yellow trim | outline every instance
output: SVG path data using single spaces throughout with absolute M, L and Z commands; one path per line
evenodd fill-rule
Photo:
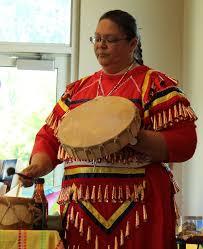
M 172 92 L 168 94 L 153 101 L 151 107 L 152 108 L 159 104 L 161 104 L 176 96 L 180 96 L 185 97 L 185 95 L 181 93 L 179 93 L 175 91 Z M 149 110 L 146 110 L 144 114 L 144 118 L 148 118 L 146 117 L 149 116 Z
M 144 113 L 144 118 L 145 120 L 148 116 L 149 118 L 149 110 L 146 110 Z
M 58 101 L 59 106 L 66 112 L 70 109 L 69 108 L 61 99 Z
M 67 175 L 71 175 L 85 173 L 101 173 L 118 174 L 143 174 L 145 173 L 145 169 L 143 168 L 138 169 L 126 168 L 112 168 L 108 166 L 106 167 L 99 166 L 97 167 L 88 167 L 82 166 L 84 167 L 70 168 L 66 168 L 64 174 Z
M 60 98 L 58 102 L 58 103 L 61 108 L 66 112 L 70 109 L 69 108 Z M 90 77 L 91 76 L 87 76 L 87 77 L 82 78 L 80 84 L 80 86 L 83 84 L 86 79 Z M 70 84 L 69 83 L 69 87 L 71 87 L 76 83 L 74 82 Z
M 98 212 L 90 202 L 85 201 L 81 201 L 81 202 L 94 217 L 107 229 L 111 228 L 111 227 L 114 223 L 125 211 L 131 204 L 134 201 L 127 200 L 113 213 L 111 217 L 107 220 Z
M 148 86 L 149 80 L 151 73 L 155 71 L 156 70 L 148 70 L 145 76 L 144 81 L 142 87 L 142 98 L 143 106 L 144 104 L 143 99 L 144 101 L 144 96 Z
M 162 103 L 167 101 L 172 98 L 176 96 L 181 96 L 181 94 L 184 98 L 185 96 L 185 95 L 181 93 L 179 93 L 175 91 L 172 92 L 164 96 L 157 99 L 152 102 L 152 107 L 153 107 L 159 104 L 163 104 Z
M 60 98 L 58 102 L 58 103 L 61 108 L 66 112 L 70 109 L 69 108 Z M 82 78 L 80 84 L 81 85 L 89 76 Z M 75 82 L 71 84 L 69 85 L 71 86 L 75 84 Z
M 198 244 L 186 244 L 186 249 L 197 249 L 198 247 L 197 248 Z M 203 248 L 201 244 L 199 248 L 200 249 L 202 249 Z M 180 248 L 180 247 L 178 244 L 179 248 Z

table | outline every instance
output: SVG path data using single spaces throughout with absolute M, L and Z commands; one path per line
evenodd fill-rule
M 65 249 L 62 241 L 58 232 L 59 231 L 53 230 L 0 230 L 0 248 L 3 249 Z

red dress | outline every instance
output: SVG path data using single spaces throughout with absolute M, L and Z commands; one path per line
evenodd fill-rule
M 117 161 L 111 164 L 104 161 L 95 165 L 91 162 L 82 162 L 70 160 L 61 146 L 57 139 L 57 130 L 60 120 L 65 113 L 81 104 L 102 94 L 120 96 L 130 99 L 140 111 L 143 128 L 161 132 L 165 138 L 169 153 L 170 162 L 181 162 L 187 160 L 193 155 L 196 145 L 195 121 L 196 117 L 190 106 L 189 101 L 177 86 L 177 82 L 160 72 L 151 70 L 145 66 L 140 66 L 131 70 L 124 75 L 107 75 L 100 71 L 86 78 L 67 86 L 66 92 L 58 102 L 47 119 L 47 123 L 37 134 L 32 154 L 43 151 L 49 154 L 55 167 L 60 161 L 66 161 L 61 193 L 58 201 L 61 206 L 61 210 L 64 217 L 64 226 L 66 247 L 70 249 L 104 249 L 116 249 L 120 248 L 133 249 L 175 249 L 175 223 L 176 217 L 174 203 L 175 188 L 172 180 L 172 176 L 167 167 L 163 167 L 163 163 L 144 163 L 142 167 L 137 168 L 136 163 L 128 165 Z

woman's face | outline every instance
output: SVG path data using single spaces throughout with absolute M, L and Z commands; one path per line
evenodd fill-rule
M 103 68 L 108 70 L 109 68 L 111 71 L 111 67 L 115 72 L 117 69 L 117 72 L 123 69 L 128 66 L 132 62 L 133 58 L 133 53 L 137 43 L 136 38 L 135 38 L 130 41 L 128 41 L 126 36 L 119 28 L 117 24 L 108 19 L 103 19 L 98 23 L 95 34 L 96 41 L 94 46 L 94 50 L 99 63 Z

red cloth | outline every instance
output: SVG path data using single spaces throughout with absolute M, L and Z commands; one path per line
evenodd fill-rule
M 44 125 L 39 131 L 36 136 L 35 141 L 32 152 L 32 156 L 33 155 L 39 152 L 43 152 L 47 154 L 48 154 L 52 161 L 53 167 L 61 163 L 57 158 L 57 153 L 59 145 L 59 143 L 55 136 L 54 137 L 53 131 L 51 128 L 46 125 Z
M 64 224 L 64 228 L 67 232 L 67 247 L 84 249 L 88 248 L 95 249 L 95 241 L 98 237 L 99 248 L 119 248 L 121 231 L 125 232 L 127 225 L 129 234 L 123 238 L 124 244 L 122 248 L 135 249 L 175 249 L 175 214 L 173 198 L 174 198 L 174 188 L 170 176 L 160 163 L 147 165 L 145 168 L 145 175 L 133 177 L 122 175 L 101 174 L 97 176 L 85 173 L 83 175 L 79 174 L 64 177 L 63 183 L 64 199 L 70 194 L 67 187 L 73 184 L 78 189 L 82 186 L 90 189 L 90 195 L 95 187 L 97 194 L 100 193 L 99 187 L 101 187 L 102 198 L 104 198 L 104 190 L 108 184 L 110 194 L 121 187 L 123 192 L 128 186 L 131 195 L 133 192 L 134 185 L 138 186 L 146 182 L 146 189 L 144 189 L 144 199 L 137 202 L 132 203 L 133 206 L 126 209 L 124 213 L 119 214 L 114 226 L 110 230 L 102 228 L 100 223 L 95 220 L 93 209 L 87 211 L 80 201 L 71 201 L 68 207 L 64 222 L 68 222 L 68 227 Z M 145 129 L 154 129 L 158 128 L 165 138 L 169 153 L 170 162 L 179 162 L 187 160 L 193 155 L 196 144 L 196 135 L 193 114 L 192 115 L 189 108 L 189 102 L 182 92 L 178 89 L 175 81 L 162 73 L 154 72 L 150 75 L 148 82 L 145 81 L 146 72 L 150 69 L 145 66 L 140 66 L 128 72 L 124 79 L 120 81 L 121 75 L 110 75 L 103 74 L 101 83 L 106 96 L 117 85 L 113 95 L 122 96 L 126 98 L 131 99 L 139 110 L 142 118 L 142 124 Z M 68 86 L 61 100 L 72 109 L 84 102 L 94 98 L 97 94 L 101 94 L 101 89 L 97 86 L 101 77 L 101 70 L 86 79 L 77 81 L 74 85 L 71 85 L 71 92 Z M 61 108 L 57 115 L 58 108 L 55 108 L 50 122 L 41 129 L 37 135 L 32 154 L 42 151 L 48 154 L 52 160 L 54 166 L 58 165 L 57 154 L 59 144 L 57 139 L 54 134 L 55 128 L 47 127 L 57 123 L 63 113 Z M 122 202 L 102 201 L 90 202 L 97 211 L 106 219 L 110 218 L 115 212 L 128 198 L 126 196 Z M 87 243 L 87 238 L 88 226 L 91 230 L 91 239 Z M 143 207 L 146 208 L 147 217 L 146 221 L 143 220 Z M 139 227 L 135 227 L 137 212 L 139 215 Z M 83 221 L 83 231 L 81 234 L 79 225 Z M 167 120 L 165 122 L 163 110 L 167 113 Z M 116 170 L 112 164 L 111 170 Z M 76 169 L 82 167 L 75 165 Z M 179 108 L 177 114 L 175 108 Z M 68 221 L 72 216 L 72 222 Z M 172 121 L 169 119 L 172 114 Z M 156 123 L 160 117 L 158 125 Z M 67 199 L 64 204 L 68 203 Z M 64 207 L 62 204 L 62 211 Z
M 124 186 L 129 185 L 132 193 L 132 185 L 138 183 L 141 179 L 146 181 L 145 201 L 135 203 L 135 206 L 124 214 L 120 216 L 118 221 L 110 233 L 104 231 L 99 224 L 96 225 L 93 219 L 89 215 L 79 204 L 74 201 L 71 202 L 68 211 L 69 218 L 71 215 L 72 206 L 74 211 L 74 221 L 69 223 L 67 231 L 67 245 L 70 245 L 70 248 L 77 247 L 79 244 L 81 249 L 95 248 L 95 237 L 98 236 L 99 240 L 99 248 L 109 248 L 106 246 L 111 245 L 110 249 L 115 247 L 115 236 L 118 240 L 118 245 L 120 242 L 121 230 L 126 233 L 127 222 L 129 222 L 129 236 L 124 238 L 124 245 L 120 248 L 132 249 L 136 248 L 143 249 L 175 249 L 175 223 L 176 219 L 173 200 L 174 191 L 167 172 L 162 166 L 153 165 L 146 167 L 146 175 L 138 179 L 125 178 L 120 179 L 111 177 L 111 178 L 75 178 L 71 180 L 67 180 L 65 184 L 70 186 L 73 182 L 78 186 L 80 184 L 89 186 L 91 192 L 92 187 L 94 186 L 98 187 L 98 183 L 102 186 L 109 185 L 126 187 Z M 102 201 L 101 203 L 92 203 L 97 210 L 107 219 L 111 216 L 114 211 L 123 203 L 116 202 L 116 203 Z M 84 223 L 83 228 L 84 234 L 81 236 L 78 228 L 75 227 L 76 213 L 80 214 L 78 220 L 84 219 Z M 143 221 L 143 203 L 146 205 L 147 217 L 148 215 L 147 221 Z M 91 229 L 91 241 L 87 244 L 87 232 L 89 226 Z M 139 214 L 139 227 L 136 229 L 136 214 L 137 210 Z
M 178 124 L 172 129 L 162 131 L 162 135 L 166 138 L 165 139 L 168 149 L 169 155 L 169 162 L 183 162 L 189 160 L 193 155 L 195 151 L 197 142 L 197 137 L 194 123 L 189 122 L 185 123 L 184 122 L 179 124 Z

